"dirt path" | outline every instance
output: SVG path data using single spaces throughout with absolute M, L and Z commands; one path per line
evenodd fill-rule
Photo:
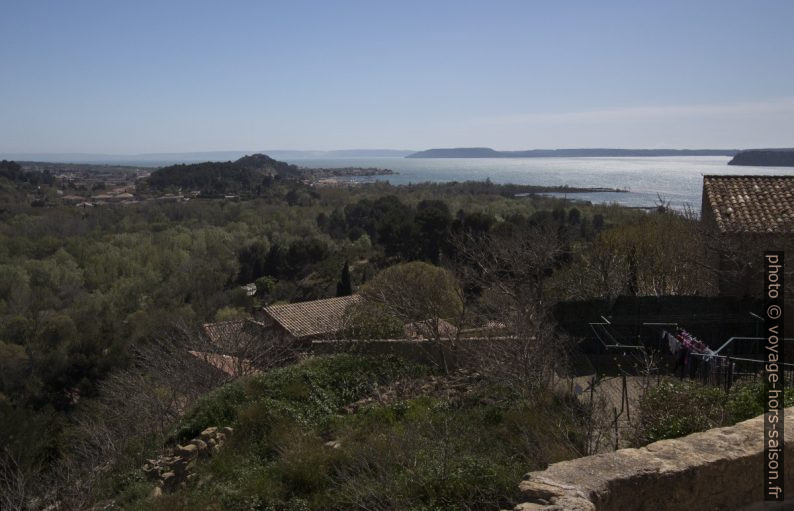
M 573 388 L 574 392 L 584 404 L 589 406 L 592 399 L 594 410 L 595 431 L 594 446 L 595 452 L 609 452 L 614 451 L 617 437 L 617 444 L 619 448 L 630 446 L 628 441 L 631 430 L 631 420 L 637 410 L 642 386 L 642 378 L 634 376 L 625 376 L 625 391 L 623 377 L 606 377 L 594 382 L 592 376 L 584 376 L 573 379 Z M 617 428 L 615 428 L 615 421 L 617 417 Z

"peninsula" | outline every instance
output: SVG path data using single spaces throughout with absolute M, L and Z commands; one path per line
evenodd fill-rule
M 728 163 L 729 165 L 746 166 L 762 166 L 785 167 L 794 167 L 794 148 L 789 148 L 785 149 L 757 149 L 741 151 Z

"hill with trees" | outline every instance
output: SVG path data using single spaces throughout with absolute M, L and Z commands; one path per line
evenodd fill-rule
M 259 190 L 270 187 L 274 178 L 297 178 L 300 174 L 299 168 L 294 165 L 279 161 L 262 154 L 252 154 L 234 161 L 220 162 L 207 162 L 191 164 L 180 164 L 164 167 L 152 172 L 147 181 L 150 188 L 157 190 L 165 190 L 171 188 L 198 190 L 207 195 L 219 195 Z

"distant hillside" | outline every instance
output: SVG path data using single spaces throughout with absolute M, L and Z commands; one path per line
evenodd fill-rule
M 271 176 L 290 177 L 296 177 L 300 174 L 297 166 L 274 159 L 264 154 L 256 153 L 258 154 L 247 155 L 235 161 L 234 163 L 253 171 L 264 173 Z
M 402 157 L 415 152 L 415 150 L 377 149 L 310 150 L 248 149 L 250 150 L 159 153 L 117 154 L 78 153 L 0 153 L 0 160 L 56 162 L 77 163 L 116 164 L 155 167 L 180 163 L 199 163 L 209 161 L 233 161 L 247 154 L 262 153 L 284 160 L 294 159 L 380 157 Z
M 497 151 L 491 148 L 477 147 L 470 148 L 449 148 L 431 149 L 414 153 L 406 156 L 408 158 L 513 158 L 546 157 L 635 157 L 674 156 L 733 156 L 737 154 L 738 150 L 690 149 L 679 150 L 675 149 L 611 149 L 607 148 L 575 149 L 540 149 L 520 151 Z
M 728 163 L 729 165 L 752 166 L 767 166 L 790 167 L 794 166 L 794 148 L 786 149 L 757 149 L 741 151 Z
M 350 158 L 374 158 L 397 157 L 404 157 L 415 152 L 415 150 L 377 149 L 344 149 L 342 150 L 269 150 L 263 151 L 272 156 L 286 160 L 321 159 Z
M 147 179 L 148 183 L 151 188 L 160 190 L 172 187 L 182 188 L 188 190 L 199 190 L 204 193 L 217 194 L 237 193 L 242 191 L 253 190 L 263 186 L 268 186 L 274 177 L 291 178 L 299 176 L 300 172 L 296 166 L 276 160 L 262 154 L 253 154 L 241 158 L 235 161 L 219 162 L 207 162 L 191 164 L 178 164 L 161 168 L 153 172 Z

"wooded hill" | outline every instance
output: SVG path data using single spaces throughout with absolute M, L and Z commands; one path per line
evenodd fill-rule
M 297 166 L 273 159 L 263 154 L 252 154 L 241 158 L 235 161 L 219 162 L 207 162 L 192 164 L 178 164 L 161 168 L 153 172 L 147 180 L 148 184 L 152 189 L 161 190 L 169 188 L 179 188 L 200 191 L 204 194 L 219 194 L 238 193 L 242 191 L 250 191 L 270 187 L 274 178 L 296 178 L 301 174 Z

